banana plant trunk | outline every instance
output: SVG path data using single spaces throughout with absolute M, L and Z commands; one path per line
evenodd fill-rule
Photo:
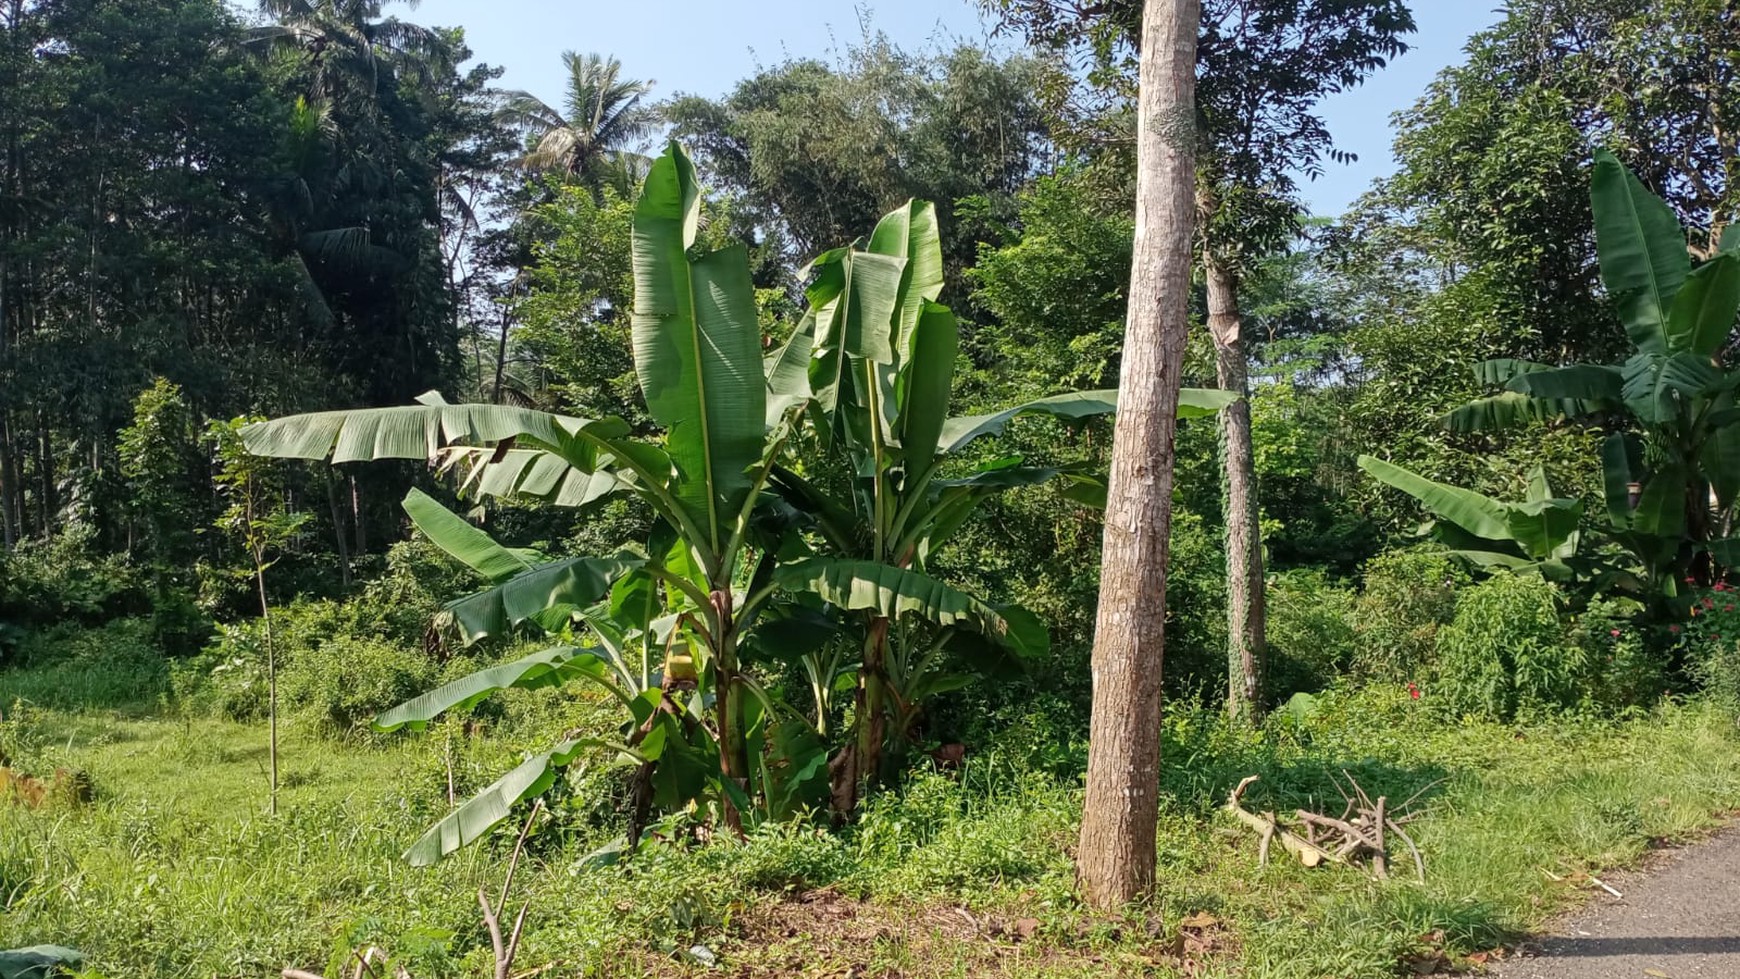
M 1091 662 L 1093 687 L 1088 768 L 1077 861 L 1077 887 L 1088 906 L 1105 911 L 1120 908 L 1152 891 L 1155 883 L 1164 628 L 1176 419 L 1187 333 L 1195 210 L 1195 76 L 1200 7 L 1198 0 L 1146 0 L 1143 11 L 1137 129 L 1137 181 L 1132 277 L 1106 508 L 1100 589 Z
M 1248 722 L 1256 716 L 1266 648 L 1264 569 L 1256 496 L 1247 357 L 1242 332 L 1238 273 L 1211 250 L 1206 250 L 1208 325 L 1215 345 L 1218 385 L 1240 398 L 1219 414 L 1222 455 L 1228 628 L 1228 715 L 1234 722 Z
M 1686 505 L 1686 538 L 1688 542 L 1705 543 L 1713 538 L 1710 517 L 1710 485 L 1704 480 L 1694 479 L 1688 481 Z M 1707 548 L 1694 547 L 1687 561 L 1688 575 L 1699 587 L 1707 587 L 1715 581 L 1715 564 Z
M 854 811 L 863 791 L 880 777 L 883 753 L 887 738 L 888 701 L 887 662 L 890 621 L 883 617 L 876 617 L 870 621 L 863 646 L 859 680 L 854 693 L 855 739 L 840 755 L 839 763 L 830 766 L 832 784 L 830 788 L 836 818 L 845 819 Z
M 742 703 L 743 687 L 739 676 L 732 594 L 728 585 L 711 592 L 712 614 L 710 625 L 715 639 L 716 696 L 715 705 L 719 741 L 721 778 L 746 796 L 749 789 L 749 767 L 746 733 L 743 724 Z M 743 832 L 743 814 L 728 793 L 721 801 L 724 820 L 730 830 L 740 836 Z

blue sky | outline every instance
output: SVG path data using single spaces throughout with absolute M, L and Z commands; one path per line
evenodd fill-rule
M 659 97 L 681 92 L 718 96 L 759 66 L 775 64 L 790 56 L 830 57 L 861 35 L 863 21 L 909 49 L 988 39 L 991 31 L 968 0 L 882 0 L 858 6 L 786 0 L 620 0 L 608 3 L 579 0 L 425 0 L 413 11 L 400 6 L 394 14 L 426 24 L 463 27 L 478 58 L 506 69 L 501 85 L 526 89 L 555 104 L 560 99 L 563 80 L 559 54 L 568 49 L 617 55 L 629 76 L 656 79 Z M 1324 177 L 1303 187 L 1315 213 L 1333 216 L 1391 168 L 1389 116 L 1413 103 L 1440 69 L 1457 62 L 1467 37 L 1497 20 L 1496 0 L 1417 0 L 1413 7 L 1421 30 L 1410 40 L 1415 48 L 1360 89 L 1330 98 L 1323 109 L 1340 146 L 1359 155 L 1359 162 L 1350 166 L 1327 165 Z

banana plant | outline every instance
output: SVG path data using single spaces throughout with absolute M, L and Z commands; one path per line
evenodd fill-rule
M 806 452 L 789 466 L 776 466 L 770 483 L 795 509 L 811 514 L 824 554 L 780 569 L 779 581 L 855 614 L 861 655 L 854 692 L 855 737 L 832 762 L 835 809 L 851 810 L 864 783 L 879 778 L 889 740 L 904 741 L 923 698 L 964 685 L 967 675 L 950 669 L 952 647 L 990 644 L 1017 659 L 1032 659 L 1047 649 L 1047 631 L 1035 617 L 1018 607 L 994 606 L 943 584 L 926 573 L 929 559 L 988 497 L 1014 487 L 1041 484 L 1065 473 L 1011 455 L 975 464 L 960 462 L 962 450 L 1027 414 L 1079 419 L 1114 411 L 1116 391 L 1088 391 L 1040 399 L 986 415 L 949 418 L 948 407 L 959 344 L 959 326 L 950 308 L 937 302 L 944 284 L 935 206 L 914 200 L 883 217 L 866 243 L 823 253 L 809 266 L 808 312 L 787 343 L 767 359 L 769 405 L 806 404 Z M 1234 398 L 1222 391 L 1187 390 L 1181 400 L 1181 415 L 1209 415 Z
M 1554 366 L 1512 360 L 1490 361 L 1476 367 L 1480 381 L 1503 390 L 1451 412 L 1445 423 L 1455 431 L 1486 431 L 1544 421 L 1576 419 L 1606 423 L 1611 430 L 1602 450 L 1608 529 L 1632 556 L 1638 569 L 1613 575 L 1618 585 L 1650 597 L 1673 598 L 1683 576 L 1709 583 L 1720 566 L 1740 566 L 1740 540 L 1734 537 L 1735 502 L 1740 492 L 1740 372 L 1722 363 L 1740 310 L 1740 230 L 1730 229 L 1715 255 L 1693 269 L 1685 233 L 1672 210 L 1608 152 L 1597 153 L 1591 190 L 1601 277 L 1634 350 L 1623 364 Z
M 415 406 L 316 413 L 279 419 L 243 430 L 244 444 L 258 455 L 346 461 L 415 457 L 460 470 L 462 487 L 481 495 L 530 497 L 577 507 L 613 494 L 632 494 L 657 514 L 658 529 L 644 554 L 538 563 L 460 528 L 464 521 L 432 516 L 425 501 L 411 501 L 420 525 L 493 582 L 489 590 L 447 608 L 469 640 L 529 624 L 550 626 L 619 592 L 652 593 L 668 625 L 665 668 L 681 660 L 695 677 L 687 691 L 652 683 L 647 669 L 639 688 L 620 683 L 599 648 L 558 648 L 457 682 L 382 716 L 383 727 L 414 727 L 503 686 L 533 686 L 579 678 L 607 681 L 634 712 L 641 745 L 607 745 L 640 765 L 655 760 L 646 746 L 669 723 L 685 727 L 686 738 L 664 737 L 666 745 L 695 740 L 692 725 L 705 718 L 706 740 L 716 747 L 717 803 L 726 825 L 739 830 L 750 803 L 750 727 L 761 715 L 741 660 L 741 641 L 775 590 L 768 582 L 780 551 L 759 538 L 757 506 L 791 429 L 782 415 L 769 418 L 760 333 L 746 252 L 741 245 L 695 255 L 701 191 L 690 158 L 673 142 L 651 168 L 633 218 L 634 307 L 631 328 L 637 375 L 652 419 L 663 431 L 659 440 L 634 439 L 621 419 L 582 419 L 509 406 L 447 403 L 427 395 Z M 505 817 L 508 807 L 546 788 L 561 768 L 598 743 L 571 740 L 526 763 L 470 803 L 476 810 L 441 826 L 414 859 L 450 852 Z
M 1581 500 L 1556 496 L 1541 466 L 1533 470 L 1524 502 L 1503 502 L 1473 491 L 1429 480 L 1401 467 L 1368 455 L 1360 457 L 1359 464 L 1371 476 L 1412 496 L 1438 519 L 1430 528 L 1437 538 L 1456 554 L 1483 568 L 1534 571 L 1561 581 L 1572 576 L 1579 543 L 1583 506 Z

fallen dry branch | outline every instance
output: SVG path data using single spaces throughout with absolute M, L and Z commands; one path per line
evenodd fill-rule
M 1377 879 L 1388 879 L 1390 860 L 1389 848 L 1391 839 L 1399 839 L 1410 851 L 1418 879 L 1425 880 L 1425 864 L 1419 848 L 1402 826 L 1414 817 L 1403 812 L 1406 806 L 1390 809 L 1386 796 L 1372 799 L 1349 773 L 1343 772 L 1352 792 L 1343 791 L 1346 808 L 1339 818 L 1300 809 L 1293 813 L 1298 832 L 1282 824 L 1273 812 L 1254 813 L 1242 805 L 1243 794 L 1260 777 L 1248 776 L 1231 793 L 1225 809 L 1260 834 L 1259 863 L 1266 867 L 1272 842 L 1276 839 L 1307 868 L 1329 863 L 1353 864 L 1363 860 Z
M 1299 836 L 1281 826 L 1273 813 L 1256 814 L 1244 809 L 1241 804 L 1242 795 L 1250 785 L 1258 780 L 1259 776 L 1249 776 L 1240 782 L 1230 795 L 1226 809 L 1261 834 L 1260 861 L 1265 866 L 1272 839 L 1279 838 L 1287 852 L 1294 854 L 1305 867 L 1315 867 L 1324 862 L 1345 862 L 1341 857 L 1326 850 L 1307 838 Z

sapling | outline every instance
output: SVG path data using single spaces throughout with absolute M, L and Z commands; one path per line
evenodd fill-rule
M 269 742 L 269 813 L 276 816 L 279 784 L 279 741 L 278 732 L 277 661 L 270 604 L 264 575 L 299 532 L 308 515 L 293 511 L 276 480 L 271 460 L 249 454 L 242 445 L 238 433 L 242 426 L 258 419 L 237 418 L 227 422 L 211 421 L 206 431 L 217 461 L 216 483 L 229 504 L 215 524 L 242 542 L 251 566 L 249 574 L 258 597 L 267 674 Z

